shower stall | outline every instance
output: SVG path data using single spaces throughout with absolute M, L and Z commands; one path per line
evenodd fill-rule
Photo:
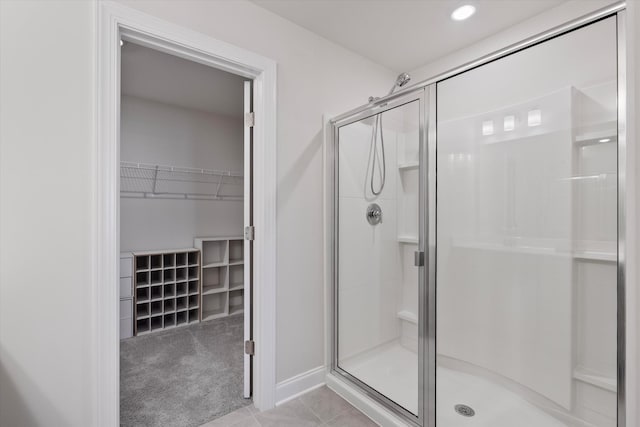
M 331 120 L 332 142 L 328 154 L 331 171 L 331 343 L 329 384 L 383 425 L 521 427 L 573 426 L 624 427 L 624 176 L 625 153 L 624 98 L 624 4 L 617 4 L 433 79 L 400 89 Z

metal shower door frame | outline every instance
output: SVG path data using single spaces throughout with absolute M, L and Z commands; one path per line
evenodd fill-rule
M 436 247 L 436 186 L 437 177 L 435 157 L 437 149 L 437 110 L 436 105 L 437 83 L 581 28 L 607 18 L 616 17 L 617 25 L 617 48 L 618 71 L 617 82 L 618 174 L 617 209 L 618 213 L 617 282 L 617 427 L 626 427 L 626 395 L 626 328 L 627 220 L 627 167 L 633 160 L 627 157 L 627 82 L 626 64 L 627 52 L 626 30 L 627 22 L 625 1 L 612 4 L 457 67 L 344 113 L 331 120 L 332 139 L 327 158 L 333 167 L 332 176 L 333 197 L 328 200 L 334 205 L 329 207 L 333 215 L 330 220 L 333 254 L 329 262 L 332 274 L 332 307 L 331 372 L 336 374 L 415 426 L 436 427 L 436 279 L 435 275 Z M 419 359 L 420 366 L 419 391 L 419 415 L 415 416 L 337 367 L 337 270 L 338 250 L 337 246 L 338 230 L 338 168 L 337 145 L 339 128 L 346 125 L 406 103 L 408 99 L 421 99 L 420 146 L 420 210 L 426 214 L 420 214 L 419 250 L 425 252 L 426 267 L 420 268 Z
M 332 333 L 331 346 L 331 371 L 413 426 L 424 426 L 429 409 L 429 397 L 425 387 L 425 373 L 428 369 L 428 362 L 433 358 L 428 354 L 429 346 L 427 341 L 428 329 L 426 315 L 428 288 L 427 277 L 432 276 L 426 272 L 426 264 L 418 268 L 419 305 L 418 338 L 419 347 L 418 352 L 419 375 L 418 394 L 418 416 L 414 414 L 338 366 L 338 301 L 339 273 L 338 269 L 339 249 L 339 160 L 338 149 L 340 128 L 414 102 L 419 102 L 419 209 L 418 251 L 426 254 L 428 238 L 427 231 L 428 193 L 427 189 L 428 163 L 427 134 L 432 127 L 435 131 L 435 120 L 428 122 L 428 94 L 435 94 L 435 84 L 430 88 L 422 87 L 406 92 L 400 97 L 396 97 L 388 102 L 372 104 L 369 108 L 364 109 L 355 114 L 331 121 L 331 138 L 330 154 L 333 195 L 331 199 L 333 204 L 332 209 L 333 214 L 330 223 L 333 254 L 331 261 L 332 284 L 331 289 L 331 329 Z M 435 99 L 429 101 L 429 105 L 435 105 Z M 432 388 L 435 390 L 435 380 Z

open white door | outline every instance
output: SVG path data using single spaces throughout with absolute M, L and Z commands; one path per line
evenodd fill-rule
M 253 124 L 252 101 L 252 81 L 244 81 L 244 110 L 245 116 L 244 139 L 244 232 L 245 236 L 244 253 L 244 337 L 245 343 L 244 366 L 244 377 L 243 396 L 246 398 L 251 398 L 252 368 L 253 342 L 252 333 L 252 253 L 253 229 L 252 206 L 252 148 Z

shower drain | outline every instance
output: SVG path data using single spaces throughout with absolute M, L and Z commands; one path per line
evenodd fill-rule
M 455 411 L 460 415 L 467 417 L 471 417 L 475 415 L 475 411 L 470 407 L 466 405 L 462 404 L 458 404 L 454 406 Z

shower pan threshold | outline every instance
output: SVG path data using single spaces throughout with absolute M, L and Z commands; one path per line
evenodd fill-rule
M 439 425 L 448 426 L 503 427 L 568 427 L 573 424 L 566 424 L 533 405 L 513 392 L 481 377 L 439 366 L 436 373 L 438 382 L 437 419 Z M 418 389 L 417 354 L 395 341 L 348 359 L 340 364 L 341 368 L 358 378 L 412 412 L 417 411 Z M 463 405 L 472 409 L 475 414 L 471 416 L 465 416 L 456 411 L 456 405 Z

